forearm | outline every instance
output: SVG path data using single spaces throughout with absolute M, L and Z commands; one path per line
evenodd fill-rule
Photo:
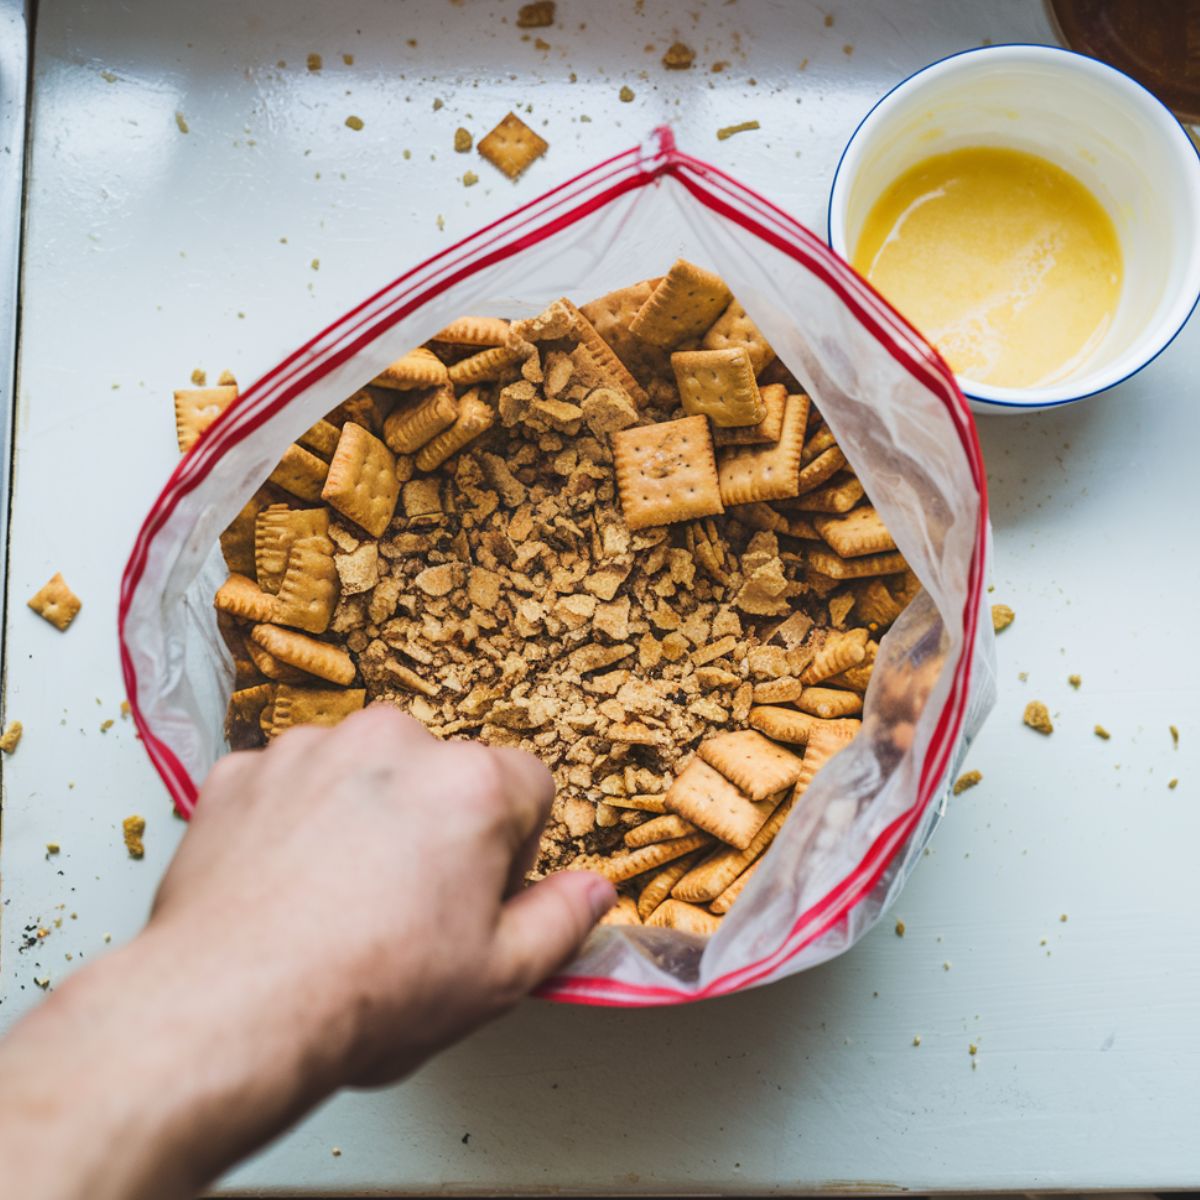
M 15 1029 L 0 1049 L 0 1162 L 12 1195 L 166 1200 L 192 1195 L 215 1175 L 276 1133 L 332 1089 L 336 1030 L 323 1040 L 311 1026 L 322 1019 L 316 1002 L 273 974 L 269 957 L 252 964 L 221 961 L 221 947 L 189 947 L 178 932 L 151 928 L 130 945 L 76 975 Z M 306 1058 L 303 1047 L 328 1044 L 330 1052 Z

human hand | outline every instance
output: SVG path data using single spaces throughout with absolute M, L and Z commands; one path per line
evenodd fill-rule
M 595 922 L 616 898 L 610 883 L 587 872 L 561 873 L 523 889 L 553 794 L 553 781 L 543 763 L 519 750 L 437 740 L 415 720 L 377 704 L 332 729 L 299 727 L 282 735 L 267 751 L 232 754 L 217 763 L 204 785 L 192 824 L 160 886 L 147 934 L 183 958 L 195 947 L 197 977 L 232 1019 L 257 1023 L 251 1006 L 270 1003 L 272 1022 L 309 1039 L 306 1059 L 316 1090 L 384 1082 L 403 1076 L 432 1053 L 508 1007 L 571 958 Z

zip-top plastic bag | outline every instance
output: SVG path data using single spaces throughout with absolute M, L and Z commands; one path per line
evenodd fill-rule
M 609 1005 L 669 1004 L 739 991 L 816 965 L 855 944 L 894 902 L 940 815 L 949 782 L 995 698 L 994 641 L 983 598 L 989 539 L 985 474 L 973 420 L 948 368 L 911 327 L 809 230 L 725 173 L 678 150 L 665 128 L 649 143 L 615 156 L 407 271 L 301 347 L 241 394 L 181 461 L 143 523 L 123 578 L 119 609 L 120 647 L 127 694 L 144 744 L 181 813 L 191 814 L 204 775 L 227 749 L 223 721 L 233 681 L 232 661 L 218 630 L 211 597 L 226 575 L 217 537 L 276 465 L 284 448 L 352 392 L 461 314 L 535 315 L 561 295 L 582 303 L 687 258 L 718 273 L 817 405 L 924 589 L 881 641 L 858 737 L 817 776 L 715 935 L 707 940 L 665 928 L 598 928 L 573 964 L 541 990 L 550 999 Z

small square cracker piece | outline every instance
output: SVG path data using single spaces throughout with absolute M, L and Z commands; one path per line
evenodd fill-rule
M 740 347 L 719 350 L 677 351 L 671 355 L 671 362 L 684 410 L 688 413 L 707 415 L 717 427 L 758 425 L 766 415 L 747 351 Z
M 813 520 L 814 526 L 831 548 L 844 559 L 896 550 L 896 544 L 883 521 L 873 506 L 865 505 L 853 510 L 844 516 L 818 515 Z
M 680 258 L 675 262 L 630 323 L 629 330 L 645 342 L 664 348 L 671 348 L 705 333 L 716 321 L 732 299 L 732 295 L 724 281 L 717 275 Z
M 31 598 L 27 602 L 28 606 L 44 619 L 61 631 L 66 630 L 82 607 L 82 601 L 70 590 L 61 573 L 56 572 L 52 578 Z
M 702 346 L 705 350 L 744 347 L 748 352 L 752 367 L 757 376 L 775 357 L 775 352 L 735 298 L 703 337 Z
M 611 436 L 614 464 L 623 513 L 628 527 L 633 530 L 723 513 L 710 430 L 707 418 L 697 415 L 676 420 L 635 427 L 615 432 Z
M 544 154 L 549 147 L 548 143 L 510 111 L 497 126 L 478 142 L 476 148 L 479 154 L 490 162 L 511 179 L 519 177 L 533 161 Z
M 739 447 L 722 451 L 718 466 L 719 488 L 723 504 L 733 505 L 795 497 L 798 493 L 800 462 L 809 409 L 809 399 L 804 393 L 787 396 L 780 438 L 775 444 Z
M 400 483 L 396 474 L 394 457 L 385 444 L 361 426 L 349 421 L 344 427 L 320 497 L 342 514 L 358 524 L 374 537 L 383 536 L 393 516 L 400 490 Z
M 740 849 L 746 849 L 776 806 L 772 801 L 754 801 L 718 771 L 697 756 L 675 779 L 665 796 L 665 808 L 690 821 L 699 828 Z
M 717 735 L 701 743 L 698 748 L 699 756 L 753 799 L 762 800 L 794 784 L 801 773 L 802 760 L 799 756 L 775 744 L 755 730 L 738 730 Z
M 218 387 L 176 390 L 174 394 L 177 440 L 180 452 L 185 454 L 198 441 L 201 435 L 238 396 L 237 386 L 218 386 Z

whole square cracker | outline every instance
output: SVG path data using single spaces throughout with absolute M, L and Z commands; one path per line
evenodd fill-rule
M 744 793 L 722 774 L 699 757 L 695 757 L 675 779 L 665 795 L 665 805 L 668 811 L 683 817 L 702 830 L 733 846 L 744 849 L 749 845 L 776 805 L 769 801 L 756 801 Z
M 349 421 L 344 427 L 321 494 L 323 500 L 375 537 L 382 536 L 391 520 L 399 497 L 400 483 L 396 475 L 395 460 L 387 446 L 361 426 Z
M 83 602 L 70 590 L 61 573 L 57 572 L 26 604 L 47 621 L 61 631 L 65 631 L 81 609 Z
M 611 436 L 615 472 L 626 525 L 633 530 L 723 513 L 710 430 L 707 418 L 698 415 L 671 421 L 640 426 L 615 432 Z
M 395 409 L 386 419 L 384 425 L 384 441 L 395 454 L 412 454 L 454 423 L 459 413 L 453 386 L 448 383 L 435 389 L 413 406 Z
M 345 686 L 354 680 L 356 670 L 353 660 L 345 650 L 328 642 L 322 642 L 296 631 L 268 624 L 256 624 L 250 631 L 250 644 L 259 646 L 280 662 L 312 675 Z
M 723 503 L 733 505 L 795 497 L 798 493 L 799 465 L 809 408 L 809 399 L 804 393 L 787 396 L 782 428 L 778 442 L 770 445 L 738 447 L 722 450 L 718 463 L 719 485 Z
M 201 435 L 238 396 L 237 386 L 219 386 L 206 388 L 176 390 L 174 394 L 177 440 L 180 452 L 185 454 L 198 441 Z
M 365 707 L 366 689 L 303 688 L 281 683 L 275 690 L 270 736 L 274 737 L 295 725 L 308 724 L 329 727 L 337 725 L 348 716 Z
M 315 502 L 322 498 L 322 490 L 330 465 L 310 451 L 293 443 L 287 448 L 278 465 L 269 477 L 270 482 L 303 500 Z
M 742 347 L 748 352 L 754 374 L 758 375 L 775 358 L 775 353 L 765 338 L 737 300 L 733 299 L 705 335 L 701 344 L 703 349 L 719 349 Z
M 579 307 L 580 311 L 592 324 L 601 338 L 605 341 L 633 375 L 643 384 L 654 374 L 667 374 L 669 363 L 666 351 L 643 341 L 631 332 L 630 326 L 634 317 L 661 281 L 659 277 L 618 289 Z
M 630 331 L 646 342 L 662 348 L 673 348 L 688 340 L 698 338 L 709 329 L 729 304 L 733 296 L 724 282 L 718 275 L 680 258 L 674 263 L 631 322 Z
M 671 355 L 671 362 L 683 408 L 690 414 L 702 414 L 708 416 L 715 426 L 757 426 L 766 414 L 746 349 L 738 347 L 721 350 L 677 351 Z
M 296 539 L 290 546 L 287 567 L 275 599 L 274 622 L 317 634 L 325 633 L 336 607 L 339 591 L 338 573 L 334 562 L 332 541 L 323 535 Z
M 514 181 L 539 157 L 545 154 L 549 147 L 548 143 L 510 111 L 495 127 L 476 144 L 477 152 Z
M 292 544 L 298 539 L 318 536 L 327 537 L 329 526 L 329 514 L 325 508 L 296 509 L 280 504 L 271 504 L 257 514 L 254 531 L 254 574 L 260 587 L 266 592 L 277 593 L 284 577 Z
M 727 732 L 708 739 L 699 745 L 698 753 L 703 760 L 718 771 L 754 800 L 762 800 L 794 784 L 800 773 L 802 761 L 800 757 L 770 741 L 760 733 L 752 729 Z

